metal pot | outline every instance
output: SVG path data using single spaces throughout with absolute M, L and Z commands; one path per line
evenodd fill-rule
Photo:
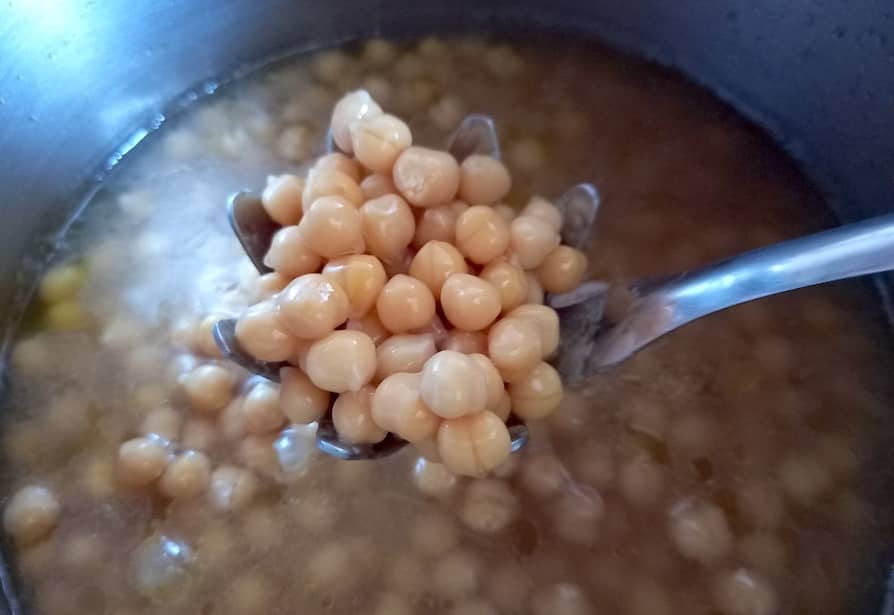
M 683 71 L 763 126 L 796 158 L 842 219 L 855 219 L 894 208 L 894 7 L 889 0 L 804 0 L 782 3 L 772 0 L 640 0 L 633 2 L 566 0 L 418 1 L 382 0 L 257 0 L 193 0 L 187 3 L 161 3 L 144 0 L 97 2 L 86 0 L 11 0 L 0 8 L 0 292 L 9 299 L 0 309 L 0 323 L 9 314 L 29 279 L 23 259 L 40 259 L 109 166 L 117 161 L 120 143 L 135 144 L 157 121 L 158 115 L 171 100 L 206 79 L 249 68 L 277 54 L 374 35 L 407 36 L 433 32 L 486 31 L 521 35 L 535 29 L 597 39 Z M 881 563 L 867 574 L 860 612 L 879 612 L 885 568 Z

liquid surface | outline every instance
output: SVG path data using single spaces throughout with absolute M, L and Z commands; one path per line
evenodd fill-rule
M 417 143 L 439 147 L 467 112 L 492 114 L 515 182 L 507 202 L 521 206 L 533 193 L 555 197 L 574 182 L 593 181 L 604 199 L 592 244 L 589 278 L 614 280 L 670 273 L 816 229 L 812 192 L 763 139 L 713 100 L 671 75 L 593 47 L 513 47 L 472 40 L 428 40 L 404 48 L 382 44 L 300 57 L 225 88 L 139 147 L 87 210 L 60 257 L 87 275 L 77 298 L 39 303 L 13 352 L 3 445 L 7 493 L 34 483 L 48 487 L 61 503 L 57 526 L 47 539 L 16 549 L 17 566 L 30 600 L 38 613 L 308 613 L 577 615 L 587 613 L 756 615 L 841 612 L 856 541 L 873 521 L 855 482 L 868 418 L 884 401 L 870 366 L 879 359 L 871 332 L 855 328 L 867 303 L 838 286 L 808 290 L 720 313 L 676 332 L 614 371 L 568 393 L 557 415 L 531 427 L 532 443 L 486 480 L 456 479 L 410 449 L 380 462 L 340 462 L 315 453 L 310 431 L 290 427 L 271 437 L 244 436 L 232 419 L 240 394 L 218 415 L 189 410 L 177 378 L 198 364 L 213 363 L 192 335 L 196 321 L 209 314 L 234 315 L 251 302 L 257 276 L 225 224 L 225 198 L 235 190 L 262 187 L 267 173 L 288 172 L 321 152 L 329 110 L 344 92 L 364 86 L 385 107 L 409 121 Z M 214 469 L 226 464 L 252 470 L 261 485 L 248 505 L 238 512 L 218 513 L 205 494 L 171 503 L 149 489 L 127 489 L 115 477 L 120 443 L 147 432 L 162 434 L 178 450 L 204 450 Z

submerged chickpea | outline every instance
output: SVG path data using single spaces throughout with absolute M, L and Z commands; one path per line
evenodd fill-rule
M 159 490 L 164 496 L 174 499 L 184 499 L 194 497 L 202 493 L 208 488 L 211 470 L 207 456 L 200 452 L 194 451 L 185 451 L 174 458 L 163 473 L 159 482 Z
M 275 362 L 287 360 L 296 350 L 297 340 L 281 323 L 278 316 L 276 303 L 272 300 L 259 303 L 252 306 L 238 318 L 235 329 L 236 337 L 241 347 L 253 357 L 262 361 Z
M 391 260 L 401 255 L 413 239 L 415 228 L 415 221 L 410 207 L 403 198 L 395 194 L 387 193 L 364 203 L 360 210 L 361 217 L 362 233 L 366 248 L 369 253 L 383 260 Z
M 403 372 L 420 372 L 428 359 L 437 352 L 433 334 L 404 334 L 392 336 L 382 342 L 376 349 L 377 365 L 375 379 L 380 381 L 394 373 Z
M 464 159 L 460 167 L 460 177 L 459 196 L 465 201 L 473 205 L 494 205 L 507 195 L 511 186 L 511 178 L 506 168 L 501 161 L 486 155 L 472 154 Z
M 511 440 L 507 427 L 501 419 L 491 412 L 483 411 L 470 415 L 443 421 L 437 432 L 438 449 L 444 464 L 454 473 L 469 476 L 483 476 L 498 466 L 507 459 L 510 453 Z
M 471 261 L 477 264 L 486 264 L 505 253 L 510 243 L 509 225 L 491 206 L 477 205 L 469 208 L 458 217 L 455 228 L 456 244 L 460 251 Z
M 331 152 L 316 159 L 313 165 L 313 169 L 320 170 L 333 170 L 338 171 L 348 176 L 355 182 L 359 182 L 361 178 L 361 171 L 358 162 L 352 158 L 340 152 Z
M 545 362 L 541 362 L 523 378 L 510 384 L 508 388 L 512 409 L 515 414 L 526 420 L 543 418 L 554 412 L 560 405 L 563 395 L 563 388 L 559 374 L 552 366 Z
M 366 90 L 356 90 L 345 95 L 335 104 L 330 122 L 330 130 L 335 144 L 344 152 L 348 154 L 354 153 L 350 129 L 351 123 L 367 117 L 372 117 L 382 114 L 382 110 Z
M 365 386 L 358 391 L 341 393 L 333 404 L 332 419 L 336 430 L 342 440 L 353 444 L 381 442 L 388 433 L 379 427 L 372 419 L 371 404 L 375 388 L 371 386 Z
M 334 332 L 313 344 L 308 353 L 306 364 L 307 375 L 316 386 L 324 390 L 339 393 L 359 390 L 372 379 L 376 368 L 376 348 L 371 338 L 362 332 L 342 330 Z
M 732 536 L 723 510 L 709 502 L 693 497 L 679 502 L 669 512 L 669 532 L 671 540 L 681 555 L 706 565 L 715 563 L 724 557 L 732 548 Z
M 322 264 L 322 258 L 310 250 L 302 237 L 301 232 L 297 226 L 287 226 L 280 229 L 275 233 L 269 249 L 264 258 L 264 264 L 282 276 L 291 278 L 318 271 Z
M 416 278 L 401 274 L 397 274 L 387 282 L 379 295 L 376 304 L 376 311 L 383 325 L 391 332 L 398 333 L 409 331 L 420 328 L 429 323 L 435 314 L 435 299 L 427 286 Z
M 360 317 L 367 313 L 374 305 L 378 296 L 386 281 L 386 276 L 384 268 L 377 257 L 366 254 L 361 255 L 352 255 L 332 260 L 323 268 L 322 275 L 343 289 L 347 295 L 350 306 L 348 316 L 355 318 Z
M 498 259 L 489 263 L 478 276 L 493 286 L 499 294 L 502 312 L 506 313 L 527 301 L 528 295 L 528 279 L 524 271 L 519 267 L 504 259 Z
M 242 409 L 242 416 L 244 427 L 249 433 L 258 434 L 265 434 L 277 430 L 285 421 L 285 416 L 280 405 L 280 394 L 279 387 L 269 382 L 259 382 L 253 386 L 244 399 Z
M 410 442 L 416 442 L 432 437 L 436 432 L 441 419 L 426 406 L 420 392 L 422 373 L 397 373 L 388 377 L 379 384 L 372 398 L 371 407 L 373 420 L 380 428 L 389 431 Z
M 54 303 L 75 298 L 85 282 L 87 277 L 85 268 L 75 264 L 68 264 L 54 266 L 46 272 L 41 280 L 38 293 L 42 301 L 49 303 Z
M 31 485 L 20 489 L 14 494 L 5 507 L 3 517 L 4 530 L 21 545 L 33 544 L 44 538 L 52 532 L 57 523 L 61 508 L 57 499 L 53 492 L 42 486 Z
M 439 345 L 439 350 L 450 350 L 466 354 L 483 353 L 487 353 L 487 335 L 480 331 L 464 331 L 457 329 L 450 331 Z
M 562 214 L 557 207 L 542 197 L 538 196 L 533 196 L 522 210 L 521 215 L 534 217 L 542 220 L 551 226 L 555 231 L 560 232 L 563 224 Z
M 139 437 L 124 442 L 120 447 L 118 452 L 117 475 L 126 484 L 139 487 L 145 486 L 157 480 L 165 470 L 169 462 L 170 452 L 159 438 L 147 437 Z
M 355 206 L 338 197 L 332 196 L 324 196 L 312 201 L 298 227 L 305 244 L 313 252 L 325 258 L 331 259 L 350 254 L 358 254 L 363 252 L 365 248 L 363 235 L 361 214 Z
M 396 186 L 403 196 L 412 204 L 419 207 L 432 207 L 447 204 L 455 198 L 459 187 L 460 173 L 459 166 L 454 158 L 449 153 L 413 146 L 402 152 L 395 163 L 393 170 L 393 179 Z
M 411 276 L 425 283 L 436 298 L 440 297 L 441 290 L 445 282 L 451 275 L 467 273 L 468 267 L 461 253 L 452 244 L 441 241 L 428 241 L 416 254 L 410 264 L 409 271 Z
M 410 129 L 404 121 L 390 114 L 381 114 L 357 120 L 350 125 L 350 132 L 354 154 L 359 162 L 372 171 L 380 173 L 390 173 L 398 156 L 412 144 L 412 137 Z
M 330 400 L 330 393 L 321 389 L 312 383 L 305 373 L 296 368 L 285 367 L 280 370 L 280 407 L 288 419 L 294 423 L 301 424 L 307 424 L 320 419 L 328 409 Z
M 257 478 L 254 473 L 249 470 L 234 466 L 224 465 L 214 470 L 210 477 L 209 500 L 216 509 L 222 511 L 235 511 L 244 509 L 253 499 L 259 487 Z
M 500 313 L 501 305 L 499 294 L 495 288 L 487 282 L 473 275 L 458 273 L 450 276 L 443 285 L 440 294 L 441 306 L 448 320 L 458 329 L 466 331 L 480 331 L 491 325 Z
M 488 332 L 488 354 L 495 366 L 499 369 L 505 380 L 507 376 L 521 376 L 538 365 L 543 357 L 541 337 L 535 324 L 527 319 L 519 318 L 505 318 L 495 323 Z
M 302 195 L 303 213 L 307 215 L 308 209 L 313 202 L 324 197 L 335 198 L 356 208 L 360 206 L 364 199 L 362 190 L 356 181 L 348 174 L 333 168 L 315 168 L 309 170 Z
M 552 293 L 565 293 L 573 290 L 582 282 L 587 266 L 587 259 L 584 253 L 568 246 L 560 245 L 549 253 L 537 269 L 538 278 L 545 291 Z
M 347 295 L 341 287 L 320 274 L 306 274 L 292 281 L 280 294 L 277 299 L 279 320 L 290 333 L 302 339 L 318 339 L 330 333 L 347 319 L 350 308 L 350 303 Z
M 227 405 L 233 397 L 235 384 L 235 378 L 231 372 L 225 368 L 218 365 L 207 364 L 198 366 L 180 377 L 180 385 L 193 409 L 203 412 L 217 412 Z
M 510 246 L 521 267 L 527 271 L 539 267 L 549 253 L 553 251 L 560 243 L 559 235 L 553 227 L 542 219 L 526 215 L 521 215 L 513 220 L 510 226 Z
M 724 571 L 718 576 L 713 585 L 712 592 L 714 603 L 724 614 L 733 615 L 775 615 L 778 611 L 778 599 L 776 593 L 770 583 L 762 576 L 745 568 L 740 568 L 733 571 Z
M 363 179 L 360 183 L 361 190 L 366 201 L 372 200 L 388 194 L 396 194 L 397 190 L 389 174 L 372 173 Z
M 438 352 L 427 361 L 422 372 L 421 393 L 423 400 L 434 413 L 444 418 L 455 418 L 485 410 L 488 392 L 486 376 L 476 361 L 469 356 L 458 352 L 446 350 Z
M 304 180 L 294 175 L 286 174 L 277 176 L 268 176 L 266 186 L 261 197 L 264 208 L 268 215 L 280 226 L 296 225 L 302 216 L 302 195 L 304 188 Z

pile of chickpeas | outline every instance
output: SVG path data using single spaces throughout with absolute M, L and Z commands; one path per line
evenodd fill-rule
M 279 391 L 269 384 L 248 420 L 262 430 L 276 430 L 286 420 L 303 425 L 317 421 L 329 412 L 340 439 L 353 444 L 374 444 L 392 433 L 440 460 L 454 473 L 481 477 L 498 466 L 510 454 L 510 436 L 506 424 L 511 412 L 521 420 L 544 418 L 557 409 L 563 397 L 558 372 L 546 362 L 556 351 L 560 337 L 557 312 L 543 304 L 545 292 L 564 293 L 578 286 L 587 266 L 583 252 L 560 244 L 562 217 L 556 206 L 536 197 L 516 217 L 516 210 L 502 202 L 512 185 L 509 173 L 498 159 L 474 153 L 460 162 L 447 152 L 412 145 L 411 129 L 400 119 L 384 112 L 365 90 L 345 95 L 334 107 L 330 131 L 339 151 L 319 158 L 305 176 L 271 176 L 261 198 L 267 213 L 280 225 L 264 261 L 274 271 L 259 278 L 258 301 L 239 317 L 235 333 L 244 350 L 260 361 L 290 363 L 281 369 Z M 190 376 L 183 384 L 199 404 L 216 405 L 213 394 L 222 384 L 214 372 Z

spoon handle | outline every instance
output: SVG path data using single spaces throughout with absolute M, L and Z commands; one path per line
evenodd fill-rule
M 889 214 L 750 251 L 710 265 L 665 279 L 641 293 L 617 325 L 606 329 L 595 340 L 590 366 L 593 370 L 616 364 L 661 336 L 705 315 L 746 302 L 796 289 L 838 280 L 894 269 L 894 214 Z

